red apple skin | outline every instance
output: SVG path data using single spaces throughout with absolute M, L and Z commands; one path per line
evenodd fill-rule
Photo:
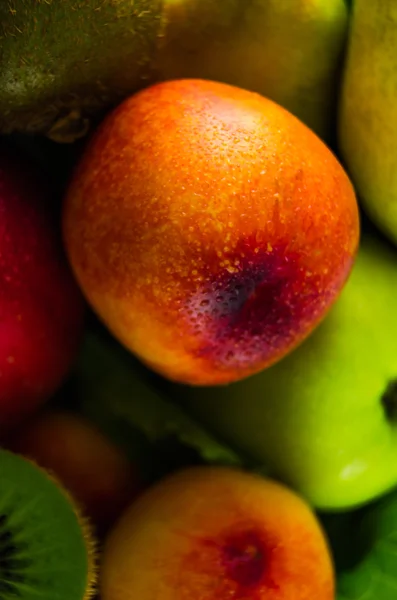
M 102 559 L 100 595 L 103 600 L 151 600 L 155 598 L 167 600 L 335 600 L 335 574 L 329 547 L 319 523 L 309 506 L 298 496 L 286 487 L 273 481 L 232 469 L 215 467 L 196 467 L 181 471 L 164 479 L 141 495 L 123 514 L 110 533 L 105 544 Z
M 63 230 L 70 262 L 86 298 L 116 338 L 153 369 L 172 380 L 193 385 L 226 384 L 248 376 L 275 363 L 301 343 L 321 321 L 342 290 L 352 268 L 359 240 L 359 213 L 351 181 L 333 154 L 313 132 L 280 106 L 256 94 L 213 81 L 181 80 L 153 85 L 128 99 L 106 118 L 87 147 L 67 192 L 64 208 Z
M 77 502 L 95 526 L 98 533 L 104 534 L 118 517 L 126 506 L 139 494 L 143 487 L 138 468 L 127 459 L 123 452 L 89 421 L 80 415 L 62 410 L 46 410 L 42 414 L 38 414 L 28 421 L 7 440 L 7 448 L 32 459 L 39 465 L 55 475 Z
M 72 275 L 63 250 L 59 228 L 53 207 L 54 199 L 45 181 L 31 164 L 2 147 L 0 151 L 0 432 L 16 424 L 48 400 L 61 384 L 67 374 L 78 349 L 83 332 L 85 308 L 83 297 Z

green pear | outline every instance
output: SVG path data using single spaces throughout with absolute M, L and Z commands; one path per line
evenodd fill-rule
M 86 133 L 91 116 L 109 107 L 146 84 L 152 70 L 162 32 L 163 22 L 161 14 L 162 0 L 20 0 L 2 0 L 0 4 L 0 133 L 22 132 L 46 134 L 56 141 L 71 142 Z
M 323 137 L 329 137 L 334 123 L 339 67 L 347 35 L 348 11 L 344 0 L 204 0 L 164 0 L 164 12 L 167 23 L 158 66 L 161 79 L 192 77 L 217 80 L 252 90 L 268 97 L 288 109 Z
M 397 3 L 393 0 L 354 0 L 353 5 L 352 20 L 341 92 L 338 128 L 339 147 L 342 157 L 356 187 L 363 206 L 368 214 L 382 231 L 397 244 L 397 72 L 396 68 L 397 28 Z
M 291 486 L 316 507 L 324 510 L 349 508 L 361 505 L 397 485 L 397 323 L 396 306 L 397 284 L 397 254 L 385 241 L 366 234 L 362 241 L 357 260 L 349 280 L 336 303 L 320 326 L 300 347 L 280 362 L 256 375 L 228 386 L 212 388 L 198 388 L 172 385 L 172 391 L 186 410 L 232 447 L 265 466 L 270 474 Z

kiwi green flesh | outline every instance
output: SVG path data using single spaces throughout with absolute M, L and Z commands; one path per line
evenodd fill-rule
M 28 2 L 24 0 L 9 0 L 0 4 L 0 133 L 11 133 L 15 131 L 46 134 L 54 128 L 59 132 L 56 125 L 59 118 L 64 124 L 70 114 L 81 114 L 81 127 L 76 126 L 76 118 L 71 118 L 71 126 L 77 131 L 76 138 L 86 130 L 86 120 L 116 104 L 128 95 L 145 86 L 151 80 L 153 66 L 161 42 L 164 25 L 162 13 L 162 0 L 77 0 L 46 2 Z
M 0 449 L 0 600 L 81 600 L 85 597 L 89 579 L 89 556 L 86 542 L 76 511 L 66 495 L 46 474 L 32 463 L 22 457 Z

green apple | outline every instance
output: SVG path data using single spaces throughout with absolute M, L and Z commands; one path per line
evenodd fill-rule
M 161 79 L 188 77 L 203 78 L 221 81 L 261 93 L 285 107 L 311 127 L 321 136 L 328 137 L 334 124 L 333 120 L 336 104 L 339 68 L 347 36 L 348 11 L 344 0 L 164 0 L 164 16 L 167 23 L 157 65 Z
M 352 19 L 341 93 L 338 129 L 339 147 L 346 166 L 352 178 L 363 206 L 368 214 L 379 227 L 397 244 L 397 80 L 396 58 L 397 38 L 397 4 L 395 0 L 354 0 Z
M 320 509 L 338 509 L 357 506 L 382 494 L 397 484 L 397 253 L 384 241 L 367 234 L 362 240 L 357 260 L 349 280 L 336 303 L 324 321 L 300 347 L 277 364 L 258 374 L 228 386 L 212 388 L 197 388 L 173 385 L 169 388 L 187 410 L 227 443 L 268 468 L 271 474 L 294 488 Z

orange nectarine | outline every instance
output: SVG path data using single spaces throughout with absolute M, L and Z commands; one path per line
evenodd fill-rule
M 103 600 L 215 600 L 334 600 L 334 570 L 327 542 L 315 515 L 301 498 L 281 484 L 233 469 L 212 467 L 196 467 L 169 476 L 145 492 L 123 514 L 109 535 L 104 548 L 101 576 L 101 596 Z
M 64 205 L 64 236 L 71 265 L 88 301 L 116 337 L 150 367 L 169 378 L 192 384 L 219 384 L 241 379 L 274 363 L 298 345 L 315 328 L 339 294 L 351 270 L 359 239 L 359 218 L 355 194 L 345 171 L 322 141 L 300 121 L 278 105 L 254 93 L 220 83 L 182 79 L 154 85 L 128 99 L 106 118 L 89 144 L 71 182 Z

